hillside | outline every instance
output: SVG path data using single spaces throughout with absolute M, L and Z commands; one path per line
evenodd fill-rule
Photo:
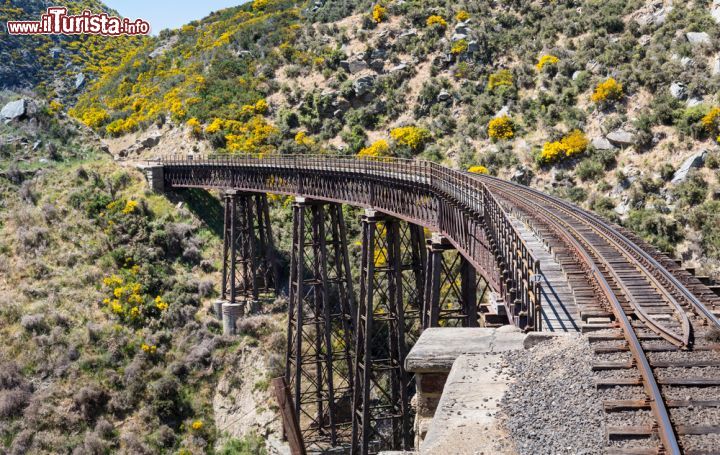
M 148 192 L 141 172 L 116 165 L 91 131 L 40 101 L 26 100 L 26 115 L 0 127 L 0 299 L 0 334 L 4 341 L 0 347 L 0 453 L 148 454 L 153 453 L 256 453 L 256 433 L 265 441 L 279 441 L 277 421 L 267 389 L 268 377 L 277 374 L 285 342 L 276 316 L 258 316 L 245 322 L 241 337 L 223 337 L 219 321 L 209 313 L 211 299 L 216 298 L 221 246 L 211 208 L 219 203 L 203 191 L 177 194 L 174 201 Z M 238 371 L 238 364 L 253 365 Z
M 261 0 L 216 13 L 153 40 L 84 93 L 71 113 L 108 138 L 117 153 L 142 156 L 142 147 L 128 148 L 111 138 L 156 129 L 167 121 L 176 132 L 170 147 L 157 147 L 152 153 L 188 151 L 231 153 L 292 153 L 329 152 L 415 156 L 466 168 L 482 166 L 492 173 L 520 181 L 569 199 L 623 224 L 705 272 L 718 274 L 720 249 L 716 215 L 718 206 L 718 91 L 720 75 L 718 34 L 710 2 L 666 5 L 659 1 L 485 2 L 404 1 L 381 4 L 354 1 L 352 8 L 339 8 L 337 1 L 296 8 L 293 2 Z
M 23 115 L 0 119 L 0 299 L 0 449 L 0 453 L 274 453 L 280 450 L 278 421 L 267 388 L 270 376 L 281 374 L 285 344 L 280 303 L 243 323 L 240 338 L 223 337 L 217 320 L 208 312 L 220 281 L 220 205 L 214 194 L 188 190 L 167 196 L 151 194 L 135 164 L 144 158 L 176 153 L 280 154 L 331 153 L 418 158 L 512 179 L 575 202 L 629 228 L 699 271 L 720 279 L 720 55 L 719 8 L 709 1 L 609 0 L 451 2 L 438 0 L 342 1 L 255 0 L 148 38 L 56 37 L 15 37 L 0 33 L 0 105 L 23 99 Z M 0 21 L 37 17 L 51 2 L 44 0 L 13 0 L 0 4 Z M 282 198 L 272 199 L 277 245 L 288 252 L 290 213 Z M 97 0 L 64 1 L 71 10 L 109 10 Z M 348 216 L 349 231 L 357 236 L 357 216 Z
M 144 38 L 136 37 L 108 37 L 84 35 L 41 35 L 27 36 L 9 35 L 6 30 L 6 22 L 16 20 L 39 20 L 40 16 L 49 6 L 65 6 L 70 14 L 78 14 L 87 9 L 96 13 L 105 12 L 112 15 L 119 15 L 115 11 L 108 8 L 99 0 L 13 0 L 0 3 L 0 89 L 8 89 L 12 90 L 29 89 L 36 91 L 48 99 L 64 105 L 71 104 L 90 82 L 114 69 L 126 55 L 144 42 Z

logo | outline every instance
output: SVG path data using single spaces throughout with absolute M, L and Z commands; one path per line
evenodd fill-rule
M 148 35 L 150 31 L 150 24 L 142 19 L 132 20 L 115 16 L 111 16 L 106 13 L 95 14 L 86 9 L 81 15 L 67 15 L 67 8 L 61 7 L 48 7 L 46 14 L 42 14 L 39 21 L 9 21 L 5 24 L 10 35 L 78 35 L 83 34 L 109 36 L 134 35 Z

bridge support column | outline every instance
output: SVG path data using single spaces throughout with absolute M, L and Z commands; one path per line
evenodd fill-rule
M 297 198 L 293 208 L 293 242 L 291 258 L 286 379 L 293 395 L 296 415 L 299 422 L 305 444 L 321 450 L 349 443 L 351 417 L 348 412 L 352 394 L 353 365 L 351 353 L 353 325 L 352 311 L 355 307 L 351 284 L 345 225 L 340 205 Z
M 222 300 L 232 303 L 239 303 L 241 297 L 252 306 L 258 302 L 260 291 L 267 292 L 274 288 L 276 293 L 279 285 L 278 269 L 269 217 L 269 208 L 266 195 L 260 194 L 241 193 L 234 190 L 226 190 L 223 195 L 224 205 L 223 273 L 221 290 Z
M 389 449 L 408 449 L 412 446 L 411 421 L 409 401 L 409 379 L 404 367 L 406 351 L 403 287 L 403 275 L 400 221 L 383 215 L 372 210 L 367 210 L 362 219 L 362 254 L 360 294 L 357 317 L 357 333 L 355 353 L 355 386 L 353 402 L 352 454 L 364 454 Z
M 478 327 L 478 307 L 488 290 L 488 283 L 481 275 L 477 274 L 473 266 L 442 236 L 438 234 L 434 234 L 427 244 L 427 260 L 423 309 L 422 316 L 423 328 L 439 326 L 441 321 L 446 325 L 460 325 L 464 327 Z M 479 299 L 478 289 L 481 293 Z

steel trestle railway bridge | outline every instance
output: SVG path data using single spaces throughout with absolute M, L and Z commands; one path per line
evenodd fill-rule
M 523 219 L 552 249 L 572 281 L 575 297 L 588 314 L 606 314 L 633 360 L 627 365 L 603 365 L 608 369 L 635 369 L 647 398 L 636 406 L 651 410 L 655 423 L 647 432 L 658 437 L 657 453 L 683 453 L 679 435 L 720 432 L 716 426 L 697 428 L 672 421 L 662 389 L 667 379 L 659 380 L 646 354 L 646 339 L 659 339 L 681 352 L 718 347 L 704 342 L 704 334 L 719 328 L 720 299 L 704 284 L 667 257 L 628 232 L 566 202 L 528 188 L 488 176 L 450 169 L 431 162 L 386 158 L 366 158 L 331 156 L 218 156 L 166 158 L 149 164 L 146 171 L 153 188 L 200 188 L 221 190 L 225 205 L 224 255 L 222 296 L 230 304 L 257 299 L 259 292 L 280 288 L 266 194 L 294 195 L 288 314 L 287 380 L 293 404 L 292 416 L 301 433 L 301 443 L 310 450 L 370 453 L 390 449 L 413 448 L 409 401 L 415 386 L 403 368 L 404 358 L 419 329 L 441 325 L 475 327 L 483 323 L 489 293 L 510 322 L 525 331 L 541 330 L 540 265 L 512 223 Z M 347 235 L 341 204 L 363 207 L 360 283 L 352 282 Z M 719 385 L 718 379 L 676 378 L 675 385 Z M 637 434 L 638 428 L 615 429 L 620 434 Z

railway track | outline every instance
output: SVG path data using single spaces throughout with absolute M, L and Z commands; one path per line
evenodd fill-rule
M 604 318 L 609 322 L 590 329 L 601 329 L 587 336 L 597 359 L 592 366 L 597 376 L 596 382 L 606 413 L 606 430 L 610 453 L 652 454 L 657 453 L 686 453 L 701 454 L 720 453 L 720 351 L 716 299 L 709 295 L 696 296 L 692 290 L 701 288 L 689 277 L 679 273 L 677 277 L 663 266 L 668 262 L 658 253 L 649 253 L 599 218 L 580 212 L 563 202 L 534 191 L 494 179 L 485 179 L 484 183 L 517 216 L 529 223 L 548 243 L 574 284 L 582 321 Z

